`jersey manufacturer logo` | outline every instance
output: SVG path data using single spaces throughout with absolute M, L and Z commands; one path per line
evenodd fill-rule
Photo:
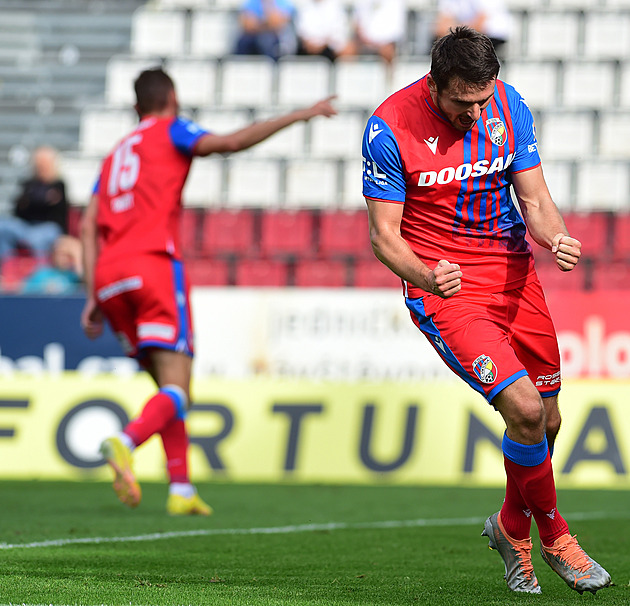
M 489 356 L 482 354 L 475 359 L 472 365 L 474 372 L 481 382 L 485 384 L 491 384 L 496 380 L 497 374 L 497 368 L 495 364 Z
M 491 118 L 486 121 L 486 128 L 492 142 L 493 143 L 498 146 L 503 146 L 507 140 L 507 131 L 505 126 L 503 122 L 498 118 Z
M 427 145 L 433 154 L 434 155 L 436 154 L 438 141 L 439 137 L 431 137 L 428 139 L 424 139 L 424 141 Z
M 383 132 L 383 129 L 378 127 L 378 125 L 374 123 L 372 123 L 369 133 L 368 138 L 368 143 L 369 141 L 370 145 L 374 138 Z
M 444 344 L 440 337 L 436 336 L 434 339 L 435 344 L 445 353 L 446 353 L 445 345 Z

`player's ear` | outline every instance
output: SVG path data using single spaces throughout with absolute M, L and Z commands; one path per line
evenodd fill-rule
M 427 84 L 431 92 L 437 93 L 437 87 L 435 82 L 430 73 L 427 76 Z

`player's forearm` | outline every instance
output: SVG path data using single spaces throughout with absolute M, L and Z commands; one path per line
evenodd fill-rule
M 433 272 L 423 261 L 419 259 L 402 237 L 394 233 L 381 233 L 371 230 L 370 237 L 374 254 L 379 260 L 401 278 L 428 292 L 432 292 L 433 286 L 431 279 Z
M 565 224 L 557 208 L 550 199 L 549 202 L 544 204 L 529 208 L 524 214 L 529 233 L 536 243 L 545 248 L 551 251 L 553 238 L 559 233 L 568 234 Z

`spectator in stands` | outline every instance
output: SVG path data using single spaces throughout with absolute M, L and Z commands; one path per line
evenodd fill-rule
M 293 22 L 295 14 L 295 8 L 291 0 L 245 0 L 240 9 L 239 16 L 240 31 L 237 40 L 235 53 L 241 55 L 266 55 L 275 60 L 284 55 L 296 53 L 297 46 Z
M 143 71 L 135 82 L 139 126 L 122 140 L 104 161 L 94 194 L 83 216 L 81 231 L 87 297 L 80 323 L 89 338 L 99 337 L 107 319 L 129 355 L 137 358 L 155 381 L 157 389 L 145 403 L 139 416 L 135 418 L 117 435 L 107 438 L 101 445 L 101 453 L 114 472 L 113 488 L 121 502 L 130 507 L 140 505 L 141 490 L 132 470 L 132 452 L 154 434 L 159 434 L 162 440 L 170 482 L 167 512 L 172 515 L 211 514 L 211 508 L 203 502 L 190 482 L 187 462 L 188 438 L 184 420 L 189 405 L 193 350 L 193 334 L 188 285 L 182 262 L 180 227 L 182 191 L 194 157 L 236 152 L 250 148 L 292 124 L 321 116 L 330 117 L 337 113 L 328 99 L 223 135 L 210 133 L 199 125 L 179 116 L 179 105 L 172 79 L 160 68 Z
M 13 254 L 17 248 L 24 247 L 41 260 L 45 261 L 58 237 L 67 231 L 68 202 L 66 198 L 65 185 L 58 172 L 56 151 L 52 147 L 43 146 L 36 149 L 32 154 L 33 175 L 21 185 L 21 191 L 14 203 L 13 216 L 0 218 L 0 259 L 4 260 Z
M 435 24 L 435 39 L 439 39 L 448 33 L 450 29 L 458 25 L 466 25 L 488 36 L 492 42 L 498 55 L 501 59 L 504 53 L 504 48 L 510 37 L 512 29 L 512 17 L 503 0 L 438 0 L 438 12 Z
M 383 58 L 387 63 L 392 63 L 397 53 L 399 44 L 405 39 L 407 8 L 405 0 L 361 0 L 354 9 L 353 22 L 352 54 L 376 54 Z
M 341 0 L 303 0 L 298 6 L 296 18 L 296 32 L 298 43 L 298 55 L 320 55 L 333 60 L 351 52 L 349 33 L 349 24 L 348 15 Z
M 73 294 L 80 291 L 82 282 L 82 256 L 80 239 L 67 235 L 62 235 L 56 240 L 52 250 L 50 264 L 41 266 L 25 279 L 22 289 L 22 294 L 39 294 L 62 295 Z

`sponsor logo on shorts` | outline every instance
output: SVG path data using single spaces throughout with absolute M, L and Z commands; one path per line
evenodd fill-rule
M 559 384 L 561 381 L 561 372 L 557 371 L 556 373 L 548 375 L 542 375 L 538 376 L 535 383 L 536 387 L 550 387 Z
M 485 384 L 491 384 L 496 380 L 497 374 L 497 368 L 494 362 L 489 356 L 482 354 L 474 360 L 473 365 L 472 363 L 473 370 L 481 382 Z

